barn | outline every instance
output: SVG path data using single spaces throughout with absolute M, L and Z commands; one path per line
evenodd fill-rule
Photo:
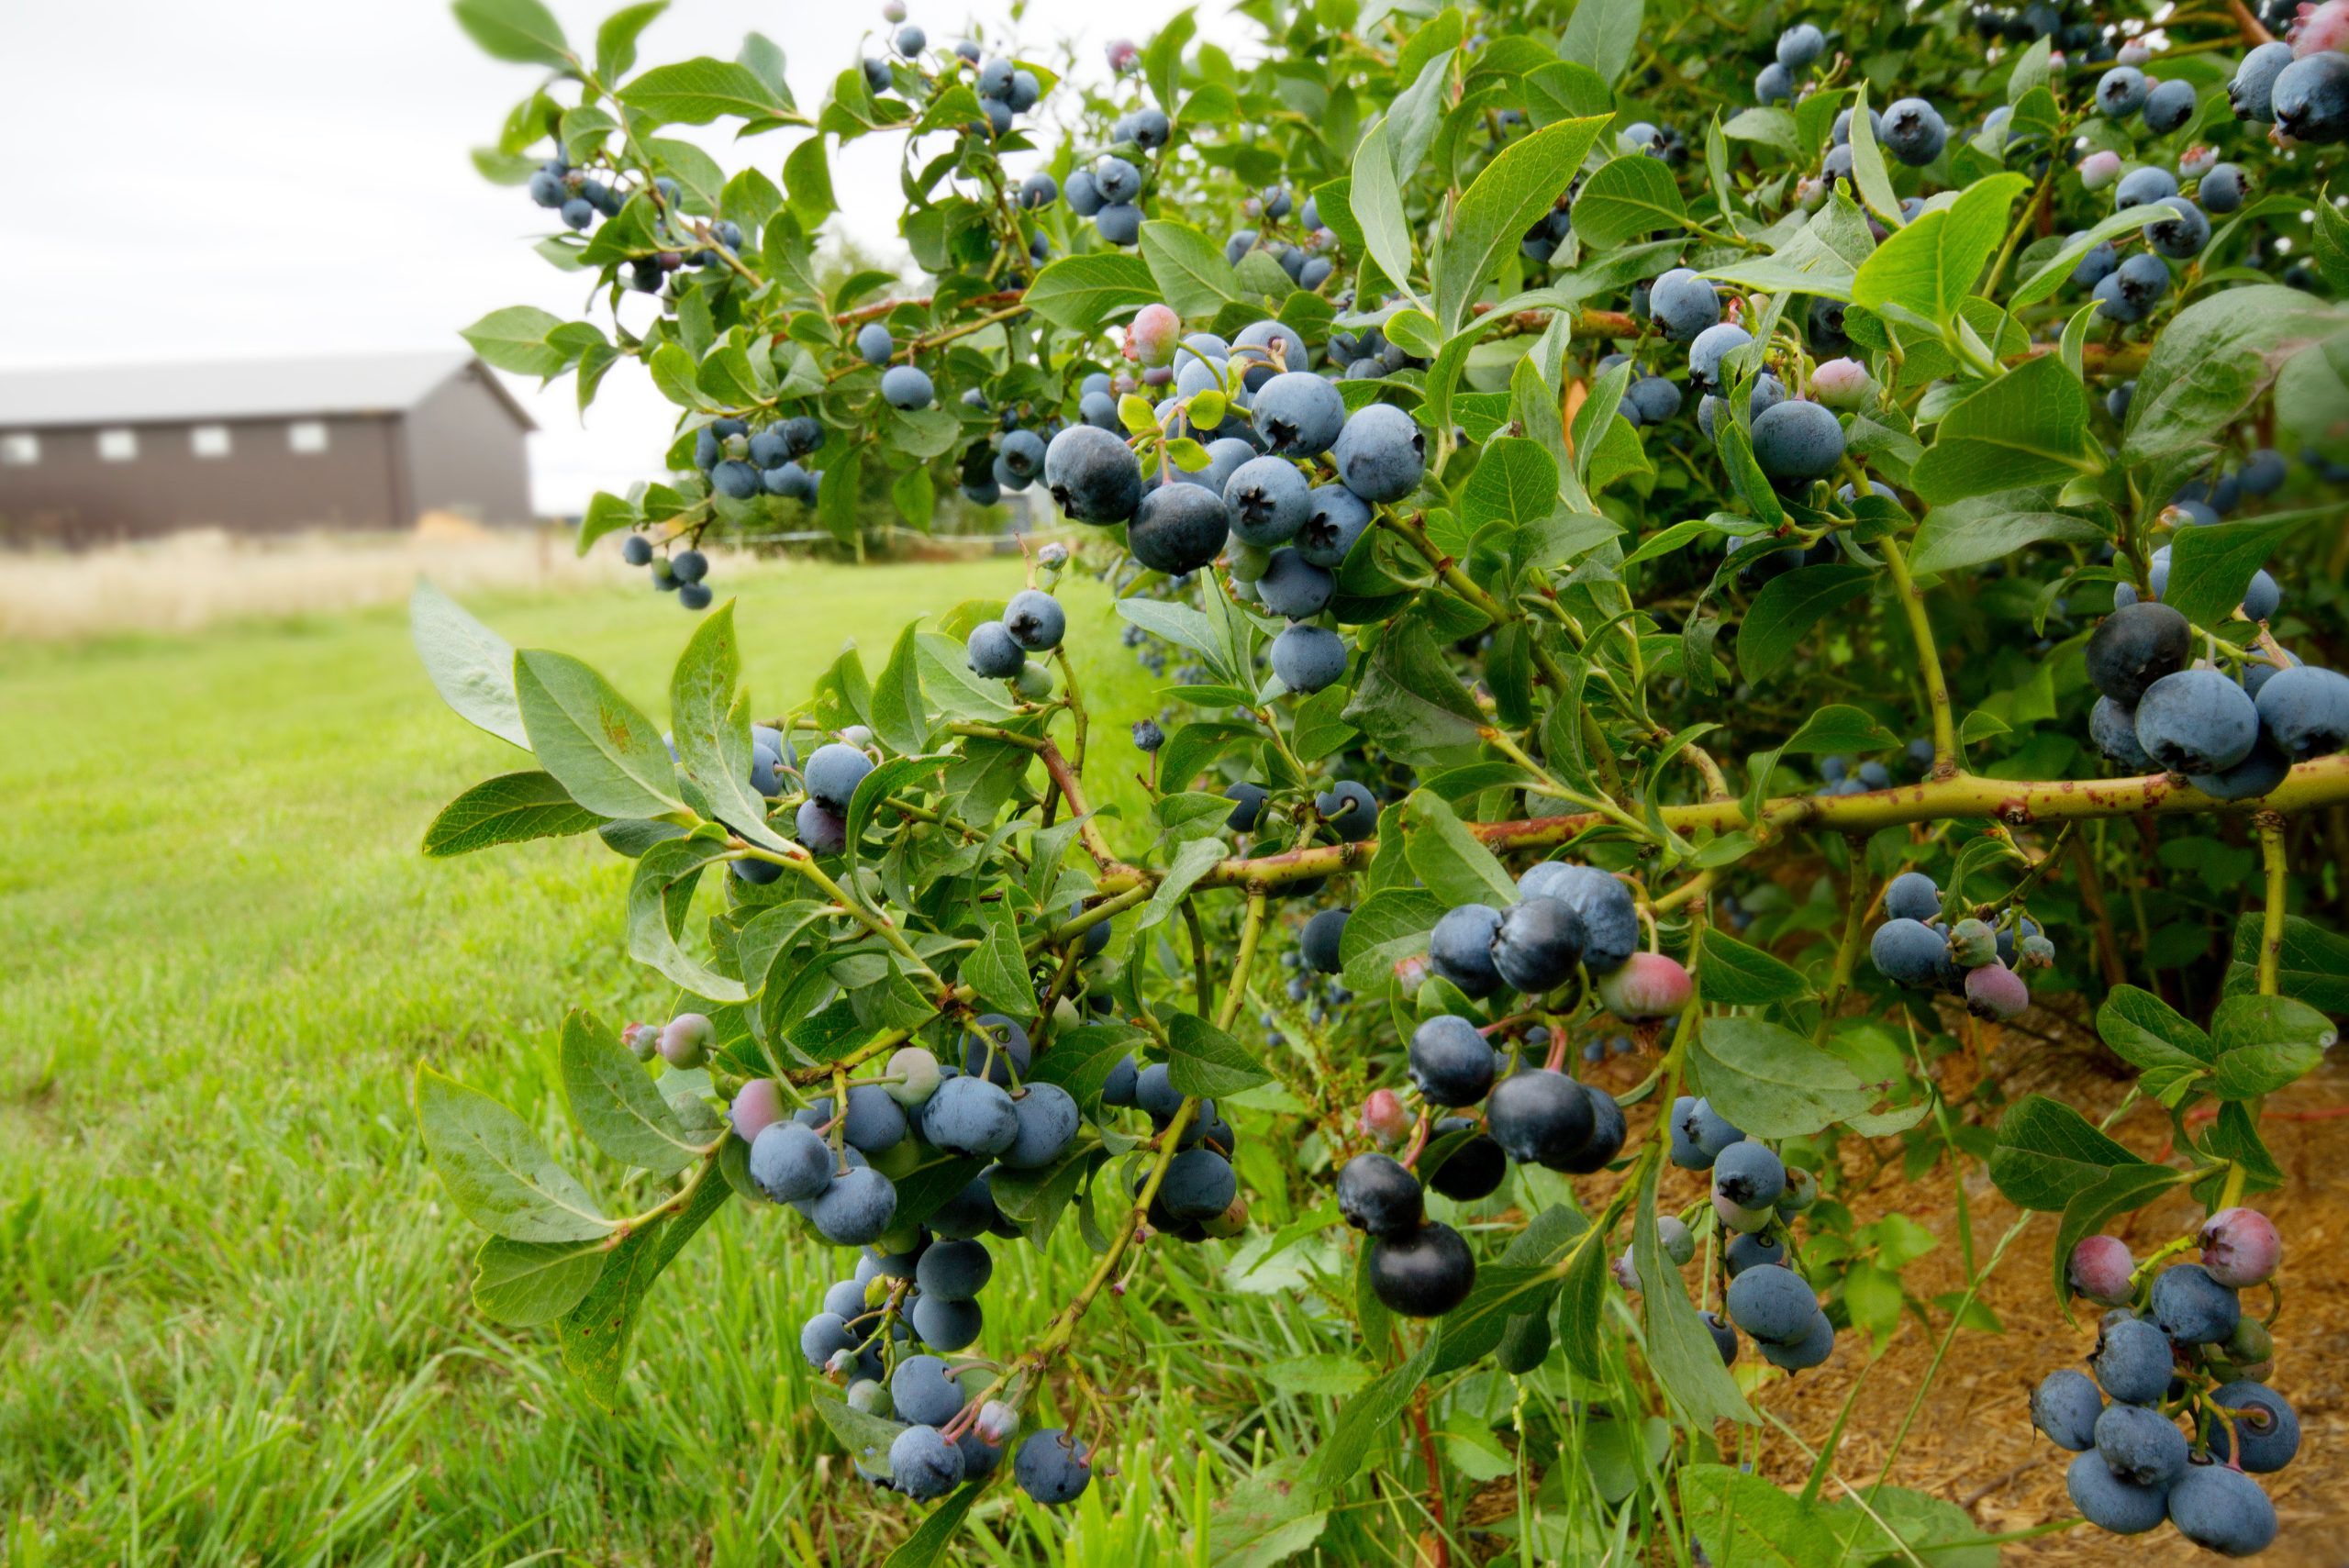
M 86 546 L 213 526 L 241 534 L 313 529 L 406 529 L 424 513 L 443 509 L 485 524 L 525 523 L 532 517 L 525 437 L 536 428 L 524 409 L 475 357 L 457 351 L 0 372 L 0 539 L 13 544 Z

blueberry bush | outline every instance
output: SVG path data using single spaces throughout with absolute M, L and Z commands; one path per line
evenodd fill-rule
M 2104 1310 L 2093 1345 L 2032 1399 L 2086 1522 L 2249 1554 L 2277 1531 L 2262 1476 L 2294 1458 L 2299 1420 L 2266 1381 L 2288 1343 L 2258 1107 L 2317 1065 L 2348 1002 L 2349 685 L 2341 492 L 2349 463 L 2349 228 L 2326 187 L 2349 124 L 2349 0 L 2308 8 L 1882 6 L 1797 17 L 1779 6 L 1245 3 L 1252 56 L 1198 40 L 1188 12 L 1079 86 L 1068 56 L 930 36 L 899 2 L 816 107 L 794 101 L 777 46 L 640 68 L 640 4 L 574 45 L 535 0 L 459 0 L 457 18 L 485 50 L 544 72 L 477 161 L 559 220 L 537 249 L 591 286 L 588 318 L 501 309 L 467 335 L 499 367 L 597 387 L 629 361 L 680 409 L 667 474 L 594 502 L 583 522 L 697 612 L 660 726 L 577 659 L 507 644 L 429 587 L 414 603 L 417 647 L 451 706 L 535 762 L 467 791 L 429 829 L 429 854 L 590 831 L 629 860 L 628 946 L 674 994 L 658 1023 L 572 1017 L 559 1044 L 573 1118 L 612 1169 L 574 1174 L 509 1109 L 426 1063 L 415 1109 L 448 1195 L 485 1230 L 472 1292 L 489 1318 L 551 1329 L 594 1397 L 617 1399 L 633 1320 L 668 1261 L 732 1200 L 856 1254 L 836 1280 L 789 1280 L 807 1396 L 861 1477 L 930 1508 L 889 1560 L 938 1562 L 995 1487 L 1068 1506 L 1122 1444 L 1114 1324 L 1137 1270 L 1215 1282 L 1277 1256 L 1297 1277 L 1315 1338 L 1268 1383 L 1342 1400 L 1244 1417 L 1310 1427 L 1308 1461 L 1249 1477 L 1197 1560 L 1464 1561 L 1464 1488 L 1513 1472 L 1520 1560 L 1868 1562 L 1988 1541 L 1954 1505 L 1884 1484 L 1828 1493 L 1842 1421 L 1797 1490 L 1753 1473 L 1757 1390 L 1920 1321 L 1940 1342 L 1998 1327 L 1976 1296 L 2035 1216 L 2055 1216 L 2055 1298 Z M 764 706 L 742 689 L 732 604 L 713 608 L 707 549 L 802 516 L 844 535 L 880 493 L 909 527 L 1024 489 L 1051 509 L 1001 598 L 929 607 Z M 2036 1007 L 2097 1032 L 2173 1128 L 2175 1156 L 2147 1161 L 2055 1095 L 1944 1091 L 1933 1063 Z M 928 281 L 816 280 L 836 148 L 877 136 L 902 147 L 903 241 Z M 1125 735 L 1096 727 L 1060 590 L 1100 578 L 1164 705 Z M 1965 1288 L 1924 1301 L 1901 1273 L 1935 1239 L 1899 1213 L 1861 1225 L 1848 1201 L 1892 1151 L 1955 1183 Z M 985 1304 L 1000 1248 L 1051 1260 L 1057 1313 L 1032 1343 L 995 1342 Z M 2210 1218 L 2140 1262 L 2105 1227 L 2182 1187 Z M 1983 1168 L 2022 1218 L 1977 1257 L 1962 1176 Z M 1087 774 L 1133 775 L 1143 810 L 1096 805 Z M 733 126 L 739 172 L 670 128 Z

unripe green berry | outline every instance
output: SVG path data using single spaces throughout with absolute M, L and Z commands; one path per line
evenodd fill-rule
M 1965 968 L 1978 968 L 1998 961 L 1996 931 L 1986 922 L 1971 917 L 1958 921 L 1953 929 L 1947 944 L 1954 962 Z

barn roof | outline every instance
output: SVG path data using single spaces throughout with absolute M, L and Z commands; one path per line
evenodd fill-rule
M 467 351 L 454 350 L 275 359 L 245 359 L 141 365 L 83 365 L 0 371 L 0 428 L 177 423 L 209 420 L 399 413 L 413 408 L 452 378 L 468 375 L 481 379 L 524 431 L 537 428 L 528 414 L 488 369 Z

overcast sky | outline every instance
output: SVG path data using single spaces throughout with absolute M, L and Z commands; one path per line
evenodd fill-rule
M 529 250 L 549 218 L 518 189 L 487 185 L 467 160 L 542 73 L 483 57 L 436 0 L 354 5 L 305 0 L 118 0 L 98 11 L 17 3 L 0 9 L 0 144 L 17 150 L 19 192 L 0 211 L 0 244 L 19 261 L 16 284 L 0 296 L 0 368 L 463 346 L 455 332 L 495 307 L 523 302 L 576 316 L 587 295 L 580 275 L 557 272 Z M 609 376 L 583 428 L 569 376 L 545 390 L 508 378 L 540 421 L 531 458 L 540 509 L 575 513 L 595 488 L 618 488 L 657 470 L 674 411 L 625 367 Z M 878 53 L 879 0 L 680 0 L 642 36 L 643 61 L 734 54 L 745 31 L 761 30 L 785 50 L 794 95 L 811 113 L 831 79 L 862 53 Z M 1026 51 L 1048 57 L 1060 39 L 1074 40 L 1081 70 L 1105 75 L 1101 47 L 1111 36 L 1148 37 L 1179 0 L 1031 0 L 1013 36 Z M 896 137 L 872 137 L 835 161 L 834 185 L 845 211 L 831 220 L 869 248 L 897 256 Z M 1006 37 L 1010 0 L 908 4 L 934 44 L 982 25 L 990 38 Z M 797 130 L 732 145 L 729 121 L 702 139 L 730 171 L 751 161 L 776 176 Z M 573 43 L 588 44 L 608 5 L 551 0 Z M 1219 0 L 1200 8 L 1210 37 L 1237 30 Z

